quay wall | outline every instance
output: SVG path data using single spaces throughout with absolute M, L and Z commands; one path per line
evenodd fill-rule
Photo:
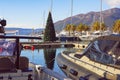
M 67 48 L 69 47 L 73 47 L 76 46 L 72 43 L 63 43 L 55 42 L 47 43 L 49 42 L 45 43 L 39 43 L 31 42 L 33 43 L 25 42 L 20 43 L 24 46 L 34 46 L 35 49 L 46 48 L 54 48 L 67 47 Z
M 59 48 L 63 47 L 68 48 L 72 48 L 73 47 L 79 49 L 85 49 L 87 47 L 88 43 L 81 43 L 67 42 L 63 43 L 59 42 L 45 42 L 41 43 L 35 42 L 22 42 L 20 43 L 24 46 L 34 46 L 35 49 L 44 48 Z

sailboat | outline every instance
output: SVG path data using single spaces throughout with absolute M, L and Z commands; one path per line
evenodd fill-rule
M 74 35 L 74 33 L 69 32 L 71 31 L 61 30 L 63 31 L 59 32 L 59 34 L 57 34 L 58 39 L 62 42 L 66 42 L 69 41 L 67 42 L 72 41 L 72 42 L 75 41 L 80 41 L 82 40 L 78 37 Z M 71 15 L 70 17 L 71 19 L 69 27 L 70 26 L 73 24 L 72 15 L 73 17 L 73 0 L 71 0 Z M 64 20 L 63 27 L 65 26 L 65 22 Z
M 62 52 L 58 55 L 56 59 L 58 64 L 58 65 L 65 74 L 69 77 L 75 80 L 120 80 L 120 53 L 119 55 L 120 49 L 120 34 L 110 34 L 112 35 L 108 35 L 100 36 L 92 40 L 84 50 L 75 50 L 77 51 L 70 49 L 72 50 L 66 50 Z

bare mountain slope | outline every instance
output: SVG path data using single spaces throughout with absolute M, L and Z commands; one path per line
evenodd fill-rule
M 79 14 L 72 17 L 73 23 L 73 24 L 77 25 L 81 23 L 85 24 L 90 25 L 94 22 L 97 21 L 99 21 L 100 17 L 100 12 L 88 12 L 90 13 L 83 14 Z M 110 27 L 113 25 L 114 21 L 120 19 L 120 8 L 113 8 L 111 9 L 107 9 L 109 10 L 102 11 L 102 17 L 105 24 Z M 66 24 L 70 24 L 71 22 L 71 18 L 69 18 L 71 17 L 67 18 L 63 20 L 59 21 L 54 24 L 55 28 L 56 31 L 60 31 L 64 28 Z

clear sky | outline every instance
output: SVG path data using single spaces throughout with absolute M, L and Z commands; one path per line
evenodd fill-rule
M 3 18 L 7 20 L 7 25 L 6 27 L 29 28 L 40 28 L 45 26 L 42 26 L 46 24 L 46 22 L 47 17 L 49 10 L 50 12 L 51 6 L 51 0 L 0 0 L 0 18 Z M 65 19 L 66 18 L 71 16 L 71 0 L 53 0 L 52 13 L 53 20 L 54 22 Z M 100 1 L 102 0 L 73 0 L 73 15 L 76 15 L 82 13 L 86 13 L 92 11 L 100 11 Z M 115 7 L 116 7 L 120 8 L 120 0 L 103 0 L 103 10 L 109 9 Z

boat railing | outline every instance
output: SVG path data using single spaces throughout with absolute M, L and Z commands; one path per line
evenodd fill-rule
M 41 80 L 73 80 L 69 78 L 67 78 L 67 77 L 60 74 L 49 69 L 45 67 L 41 67 L 40 71 L 38 72 L 42 73 L 42 77 L 46 78 Z
M 51 70 L 46 67 L 42 66 L 32 63 L 28 64 L 32 67 L 33 67 L 37 68 L 35 69 L 36 71 L 34 72 L 37 72 L 37 77 L 36 75 L 35 80 L 73 80 L 69 78 L 61 74 L 60 74 L 57 72 Z
M 49 69 L 46 67 L 36 64 L 32 62 L 30 62 L 29 65 L 30 67 L 35 68 L 36 72 L 35 70 L 36 75 L 35 80 L 73 80 L 69 78 L 68 77 L 61 74 L 59 74 L 59 73 Z
M 110 64 L 106 64 L 102 63 L 99 62 L 99 63 L 103 65 L 106 65 L 108 67 L 112 67 L 116 69 L 120 69 L 120 66 Z M 62 52 L 66 55 L 67 55 L 69 54 L 74 52 L 67 51 Z M 98 63 L 98 62 L 94 61 L 95 62 Z M 92 60 L 93 61 L 92 59 L 89 60 Z
M 79 61 L 83 63 L 91 66 L 98 69 L 97 69 L 109 73 L 109 74 L 114 75 L 114 74 L 110 72 L 100 68 L 94 65 L 87 63 L 87 62 L 78 59 L 76 59 L 68 55 L 65 53 L 65 55 L 64 55 L 64 51 L 62 55 L 65 57 L 67 57 L 65 55 L 67 55 L 68 56 L 68 58 L 70 58 L 73 59 L 74 62 L 74 64 L 75 62 L 77 63 L 76 61 Z M 110 66 L 106 65 L 107 67 L 106 68 L 108 68 Z M 115 71 L 116 67 L 113 67 Z M 104 64 L 101 64 L 101 65 L 104 65 Z M 111 67 L 111 66 L 110 67 Z

